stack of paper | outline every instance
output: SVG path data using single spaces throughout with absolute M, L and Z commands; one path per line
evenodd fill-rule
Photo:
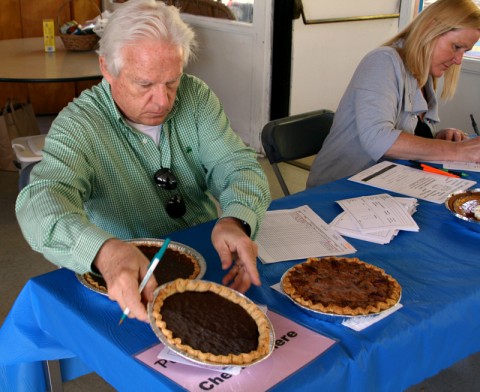
M 380 195 L 366 196 L 336 201 L 345 211 L 339 215 L 330 223 L 330 227 L 341 235 L 380 244 L 387 244 L 397 235 L 399 230 L 414 231 L 419 231 L 418 226 L 411 216 L 416 210 L 417 200 L 413 198 L 396 198 L 386 194 L 378 194 Z

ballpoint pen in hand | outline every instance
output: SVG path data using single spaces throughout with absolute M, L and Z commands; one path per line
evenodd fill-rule
M 473 114 L 470 114 L 470 116 L 472 124 L 473 129 L 477 136 L 480 136 L 480 132 L 477 127 L 477 125 L 473 116 Z
M 168 237 L 164 242 L 162 246 L 156 254 L 150 263 L 147 272 L 144 277 L 139 287 L 139 293 L 141 293 L 152 275 L 156 267 L 160 261 L 164 254 L 171 240 Z M 130 308 L 126 307 L 118 324 L 121 325 L 130 312 Z

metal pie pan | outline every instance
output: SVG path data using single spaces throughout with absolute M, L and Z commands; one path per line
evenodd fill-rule
M 201 279 L 205 275 L 207 266 L 204 257 L 198 252 L 194 249 L 188 246 L 174 241 L 170 241 L 168 248 L 174 249 L 182 253 L 189 255 L 197 261 L 199 265 L 200 271 L 198 275 L 195 280 Z M 165 241 L 161 239 L 141 238 L 139 239 L 130 239 L 125 242 L 131 242 L 138 246 L 142 245 L 147 246 L 156 246 L 161 247 Z M 92 285 L 87 281 L 85 275 L 89 274 L 91 273 L 81 274 L 76 273 L 77 279 L 86 287 L 91 290 L 103 295 L 108 296 L 108 294 L 106 290 L 99 289 L 99 288 Z
M 79 281 L 87 288 L 97 293 L 101 294 L 105 296 L 109 296 L 108 295 L 107 291 L 94 286 L 88 282 L 85 275 L 89 274 L 92 275 L 94 275 L 90 273 L 80 274 L 76 273 L 76 276 Z
M 445 206 L 459 221 L 463 225 L 469 229 L 480 233 L 480 221 L 473 216 L 473 210 L 480 205 L 480 188 L 467 190 L 460 190 L 450 194 L 445 202 Z
M 283 282 L 284 278 L 289 271 L 296 266 L 294 266 L 289 269 L 283 274 L 280 282 L 280 286 L 283 293 L 290 301 L 301 309 L 305 313 L 311 317 L 322 320 L 335 323 L 341 323 L 349 319 L 359 317 L 366 317 L 379 315 L 389 310 L 400 302 L 401 298 L 401 294 L 396 304 L 390 307 L 379 312 L 365 314 L 353 315 L 346 315 L 331 313 L 323 312 L 316 310 L 311 309 L 302 304 L 298 303 L 295 299 L 291 298 L 288 294 L 285 293 L 283 286 Z
M 239 365 L 231 364 L 220 364 L 209 361 L 203 361 L 190 355 L 176 346 L 171 344 L 156 324 L 155 318 L 153 315 L 153 305 L 156 301 L 156 299 L 161 290 L 163 290 L 168 283 L 158 287 L 155 291 L 153 300 L 147 304 L 147 309 L 150 325 L 155 334 L 161 342 L 172 351 L 178 355 L 194 363 L 203 367 L 218 370 L 224 368 L 245 368 L 256 364 L 268 358 L 273 352 L 275 345 L 275 336 L 273 326 L 270 320 L 263 310 L 259 308 L 265 316 L 269 325 L 270 337 L 270 345 L 268 353 L 264 356 L 248 364 Z M 225 286 L 223 287 L 230 290 L 240 297 L 244 299 L 249 303 L 259 307 L 246 296 Z M 212 284 L 219 285 L 218 283 L 204 281 Z

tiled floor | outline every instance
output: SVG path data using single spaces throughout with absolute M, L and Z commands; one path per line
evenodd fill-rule
M 55 267 L 38 254 L 32 251 L 24 240 L 17 223 L 14 212 L 14 205 L 17 193 L 18 173 L 0 171 L 0 202 L 2 207 L 0 211 L 0 246 L 2 250 L 0 258 L 0 278 L 2 282 L 0 286 L 0 326 L 5 318 L 18 294 L 28 279 L 34 276 L 53 270 Z M 419 384 L 409 389 L 408 392 L 467 392 L 480 391 L 480 354 L 477 354 L 445 370 L 438 375 Z M 115 390 L 99 376 L 93 373 L 63 384 L 65 392 L 110 392 Z M 285 176 L 286 181 L 292 193 L 297 192 L 304 189 L 308 172 L 292 165 L 281 164 L 280 167 Z M 259 159 L 267 174 L 273 198 L 280 198 L 283 194 L 270 166 L 264 157 Z M 40 118 L 40 122 L 45 133 L 48 128 L 50 118 Z

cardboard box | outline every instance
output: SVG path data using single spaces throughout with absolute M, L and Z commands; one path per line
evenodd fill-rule
M 45 52 L 55 52 L 55 34 L 54 19 L 44 19 L 43 22 L 43 26 L 44 44 Z

